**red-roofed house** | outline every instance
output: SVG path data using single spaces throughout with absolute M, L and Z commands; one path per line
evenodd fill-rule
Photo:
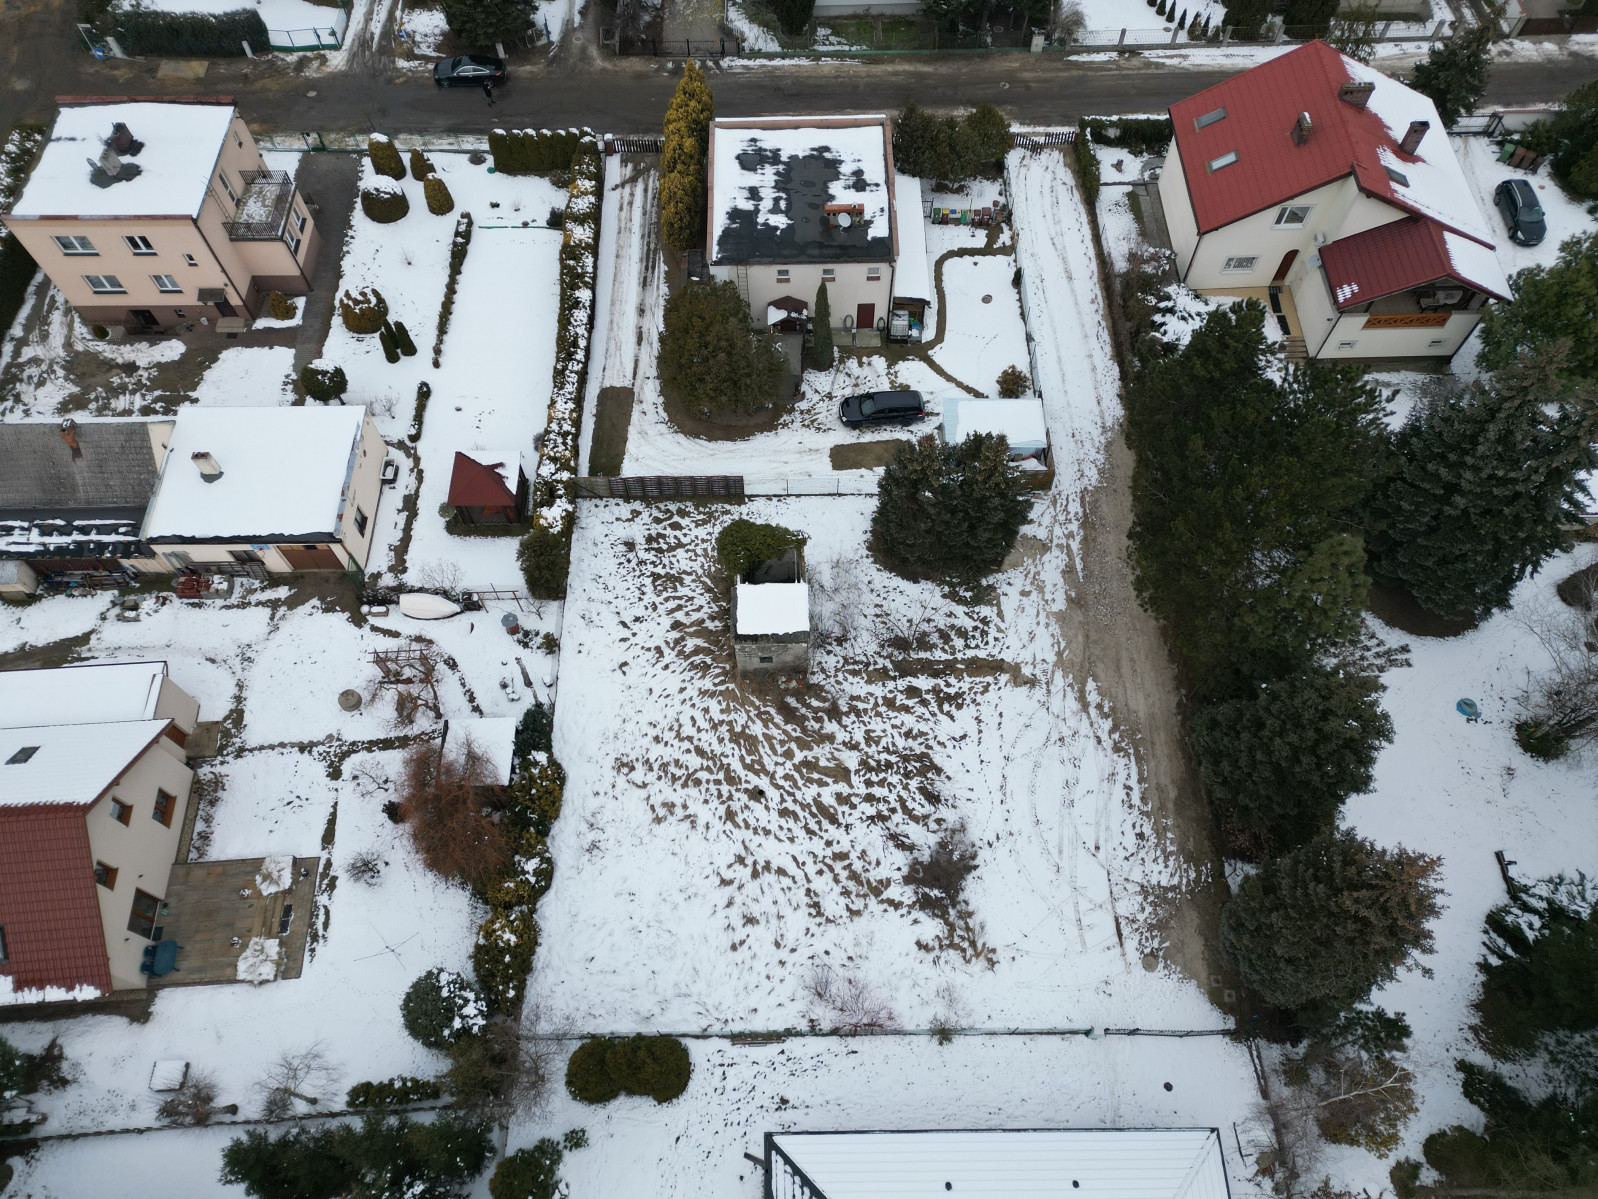
M 1301 339 L 1310 357 L 1354 359 L 1452 356 L 1477 324 L 1488 301 L 1509 298 L 1508 280 L 1497 258 L 1489 225 L 1477 206 L 1431 100 L 1317 40 L 1179 102 L 1170 109 L 1175 135 L 1159 187 L 1180 278 L 1206 294 L 1253 295 L 1268 301 L 1284 333 Z
M 473 450 L 456 454 L 446 503 L 455 509 L 457 518 L 465 525 L 520 523 L 528 514 L 529 486 L 518 452 L 498 450 L 491 451 Z
M 162 904 L 181 835 L 193 778 L 183 747 L 198 718 L 198 704 L 168 679 L 164 662 L 0 672 L 0 1004 L 80 998 L 145 986 L 144 951 L 159 935 Z

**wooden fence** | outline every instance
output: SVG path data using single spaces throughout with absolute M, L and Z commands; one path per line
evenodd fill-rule
M 1074 143 L 1078 131 L 1074 129 L 1066 129 L 1022 134 L 1013 134 L 1011 138 L 1012 149 L 1034 150 L 1057 146 L 1064 146 Z
M 618 153 L 660 153 L 663 148 L 663 137 L 640 136 L 620 136 L 606 135 L 604 142 L 604 150 L 607 157 Z
M 742 499 L 745 493 L 743 476 L 615 476 L 611 477 L 580 477 L 575 480 L 575 493 L 578 498 L 616 498 L 634 500 L 706 499 Z

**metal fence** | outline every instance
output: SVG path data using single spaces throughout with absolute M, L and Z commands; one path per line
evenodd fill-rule
M 1197 46 L 1229 45 L 1240 42 L 1252 44 L 1283 44 L 1305 42 L 1324 36 L 1324 31 L 1314 27 L 1268 27 L 1260 37 L 1243 37 L 1231 26 L 1222 27 L 1218 37 L 1191 37 L 1182 29 L 1168 26 L 1156 29 L 1111 28 L 1082 30 L 1070 38 L 1069 50 L 1104 50 L 1142 47 Z M 1429 41 L 1441 40 L 1452 34 L 1453 21 L 1440 20 L 1432 26 L 1387 19 L 1374 25 L 1370 35 L 1372 42 Z
M 580 477 L 575 480 L 575 493 L 578 498 L 612 498 L 636 500 L 703 499 L 742 499 L 745 493 L 743 476 L 714 476 L 638 476 Z
M 1011 134 L 1011 145 L 1013 149 L 1029 150 L 1070 145 L 1076 141 L 1077 129 L 1066 129 L 1018 134 Z
M 767 477 L 745 479 L 745 494 L 752 496 L 851 496 L 875 495 L 878 491 L 878 479 L 875 474 L 857 475 L 852 472 L 848 475 Z
M 618 36 L 615 41 L 616 54 L 624 56 L 715 58 L 740 55 L 742 51 L 741 43 L 735 38 L 723 38 L 712 40 L 673 39 Z
M 609 156 L 619 153 L 662 153 L 664 137 L 638 136 L 618 136 L 606 135 L 604 141 L 605 155 Z
M 290 51 L 317 50 L 321 49 L 336 50 L 342 46 L 343 25 L 285 30 L 267 29 L 269 42 L 273 50 Z

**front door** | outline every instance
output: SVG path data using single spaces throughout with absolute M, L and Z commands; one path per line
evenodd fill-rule
M 215 307 L 219 316 L 226 318 L 236 316 L 236 309 L 232 304 L 224 299 L 215 301 Z
M 152 310 L 130 310 L 129 314 L 133 321 L 141 328 L 147 329 L 159 327 L 159 322 Z
M 862 303 L 857 306 L 857 311 L 855 325 L 857 331 L 868 331 L 873 329 L 875 324 L 874 309 L 874 303 Z
M 1272 281 L 1273 286 L 1283 284 L 1298 254 L 1298 249 L 1292 249 L 1285 254 L 1278 267 Z

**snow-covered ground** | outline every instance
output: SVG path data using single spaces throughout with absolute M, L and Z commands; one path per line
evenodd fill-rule
M 408 50 L 415 55 L 430 59 L 438 57 L 441 52 L 439 45 L 448 32 L 447 21 L 441 9 L 404 7 L 396 15 L 397 33 Z
M 276 34 L 298 31 L 303 35 L 314 29 L 342 31 L 347 20 L 346 12 L 340 7 L 314 4 L 307 0 L 256 0 L 256 7 L 268 30 L 273 33 L 274 45 L 281 40 Z M 139 7 L 157 11 L 177 13 L 199 13 L 216 15 L 239 10 L 238 0 L 139 0 Z M 293 44 L 315 46 L 314 38 L 304 36 L 295 39 Z
M 1588 205 L 1572 199 L 1551 176 L 1549 164 L 1545 163 L 1534 176 L 1496 160 L 1500 143 L 1483 137 L 1455 137 L 1450 139 L 1478 204 L 1496 243 L 1499 262 L 1510 276 L 1528 266 L 1552 264 L 1558 257 L 1560 244 L 1572 236 L 1589 232 L 1595 221 L 1586 213 Z M 1548 232 L 1543 241 L 1535 247 L 1522 246 L 1509 239 L 1501 211 L 1494 204 L 1494 191 L 1499 183 L 1510 178 L 1526 178 L 1536 190 L 1539 202 L 1544 209 Z
M 205 373 L 194 393 L 195 403 L 211 405 L 263 406 L 287 403 L 293 398 L 293 347 L 237 347 L 225 350 Z

